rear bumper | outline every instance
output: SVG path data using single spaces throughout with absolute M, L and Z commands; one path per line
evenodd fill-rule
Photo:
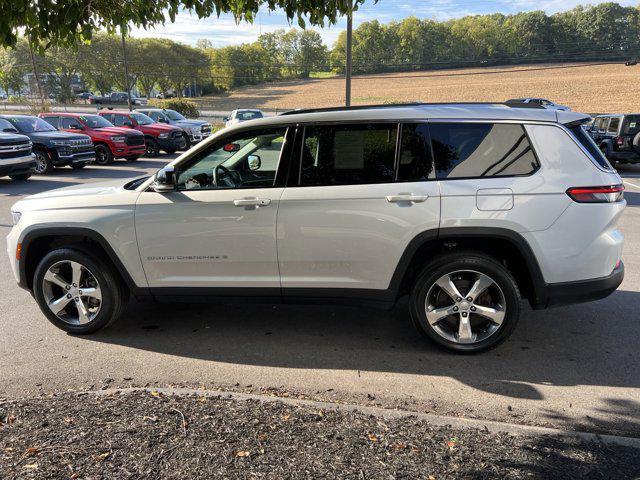
M 0 177 L 12 175 L 16 175 L 29 173 L 33 173 L 35 170 L 36 164 L 34 155 L 29 155 L 12 159 L 6 159 L 0 160 Z
M 604 298 L 608 296 L 615 291 L 622 282 L 624 278 L 624 265 L 621 261 L 619 265 L 609 276 L 600 278 L 580 281 L 547 284 L 547 307 L 558 306 L 592 301 Z

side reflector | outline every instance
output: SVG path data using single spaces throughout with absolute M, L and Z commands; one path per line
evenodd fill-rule
M 21 245 L 21 243 L 18 243 L 16 249 L 16 260 L 18 260 L 18 262 L 21 258 L 22 243 Z
M 585 187 L 575 187 L 569 188 L 566 192 L 575 202 L 582 203 L 613 203 L 621 200 L 623 196 L 624 187 L 621 183 L 620 185 Z

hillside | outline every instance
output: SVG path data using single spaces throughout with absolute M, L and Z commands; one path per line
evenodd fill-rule
M 381 103 L 399 101 L 449 102 L 454 101 L 503 101 L 510 98 L 531 96 L 548 98 L 577 110 L 591 113 L 640 111 L 640 65 L 631 67 L 620 64 L 539 64 L 522 66 L 492 67 L 390 74 L 353 77 L 352 100 L 354 104 Z M 236 89 L 226 95 L 203 99 L 207 105 L 218 110 L 228 110 L 239 108 L 259 107 L 268 110 L 341 105 L 344 101 L 344 78 L 332 78 L 277 82 Z

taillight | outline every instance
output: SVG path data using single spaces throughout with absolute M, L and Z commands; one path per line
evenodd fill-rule
M 617 185 L 607 186 L 583 187 L 575 187 L 569 188 L 566 192 L 575 202 L 582 203 L 615 203 L 623 198 L 624 185 L 620 184 Z
M 619 146 L 623 146 L 624 144 L 624 138 L 621 136 L 616 136 L 614 139 L 615 143 Z

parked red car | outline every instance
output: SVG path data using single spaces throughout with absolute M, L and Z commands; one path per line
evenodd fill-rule
M 95 146 L 96 154 L 95 164 L 106 165 L 112 162 L 114 158 L 124 158 L 128 161 L 135 161 L 146 153 L 145 139 L 143 134 L 128 128 L 116 127 L 106 119 L 96 114 L 62 113 L 42 113 L 38 115 L 59 130 L 71 132 L 81 132 L 91 137 Z
M 185 139 L 181 128 L 161 123 L 156 122 L 146 115 L 136 112 L 109 110 L 99 111 L 99 115 L 105 118 L 116 126 L 126 127 L 140 131 L 144 134 L 146 146 L 146 155 L 151 157 L 158 156 L 160 149 L 170 154 L 185 147 Z

